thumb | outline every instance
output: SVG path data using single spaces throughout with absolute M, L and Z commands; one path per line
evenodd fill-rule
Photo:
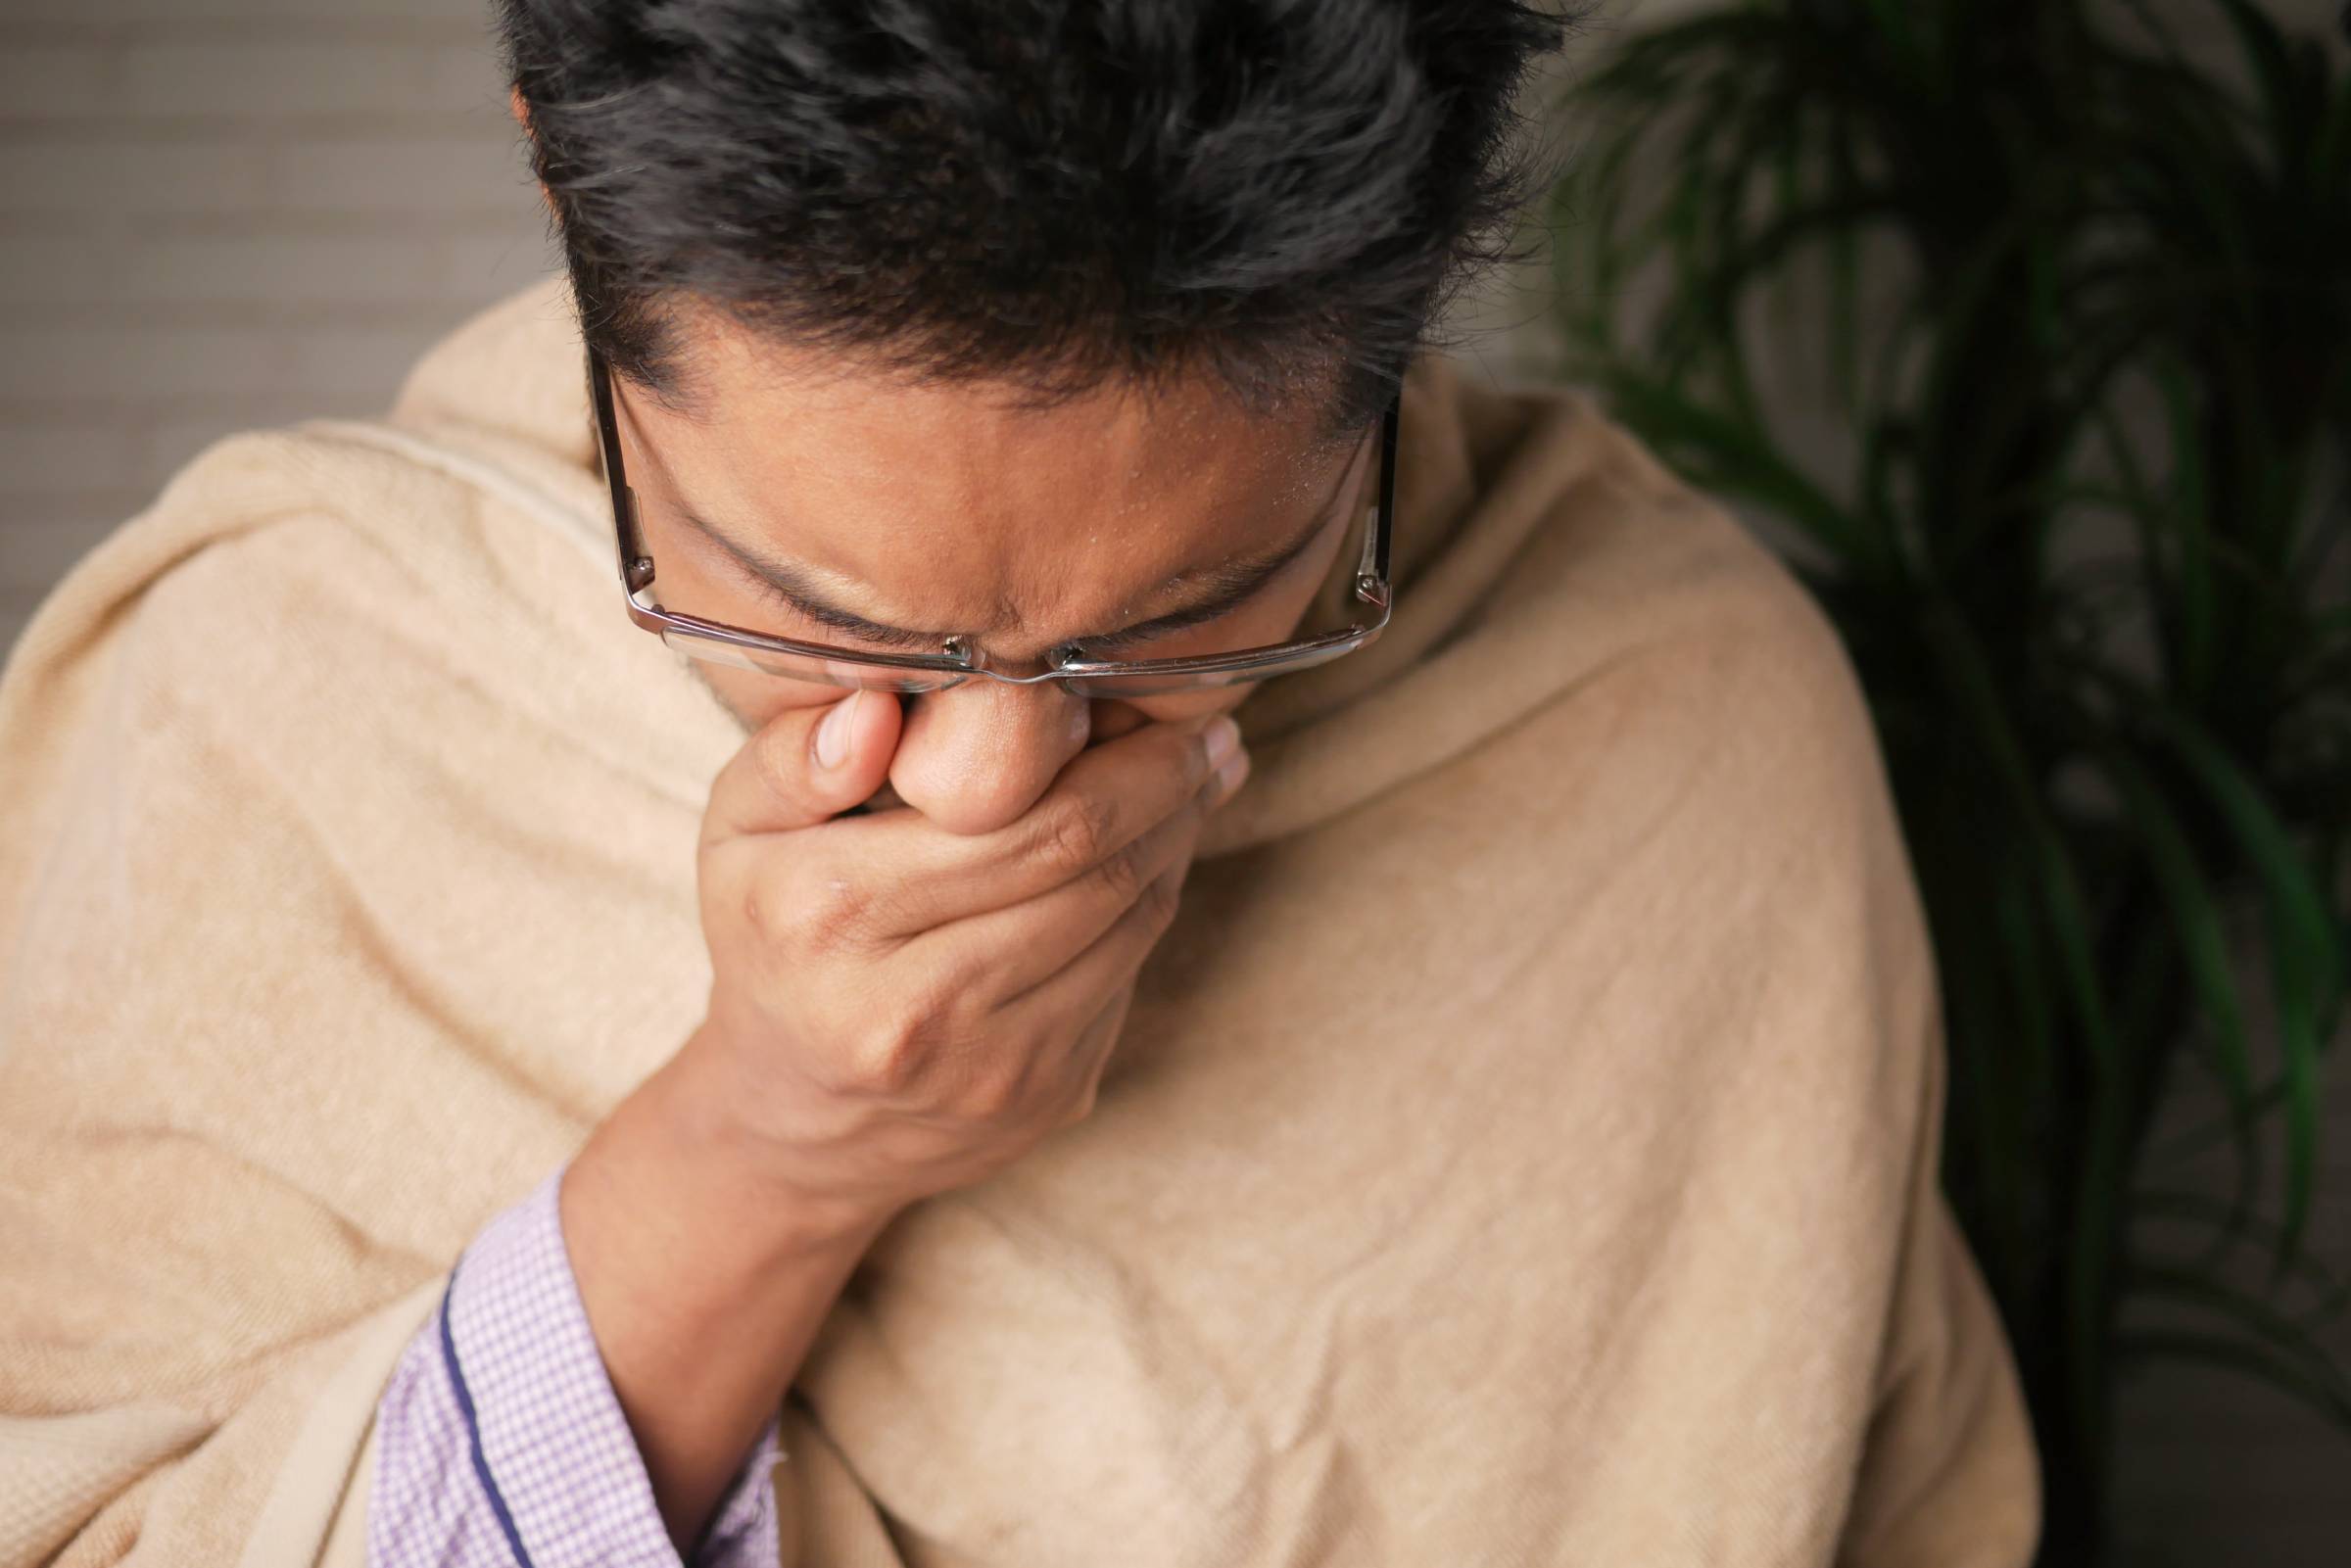
M 895 750 L 902 713 L 896 692 L 859 689 L 835 701 L 787 709 L 753 733 L 714 779 L 703 821 L 703 840 L 793 831 L 823 823 L 870 797 L 881 785 Z

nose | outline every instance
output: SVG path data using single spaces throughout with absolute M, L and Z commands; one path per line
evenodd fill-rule
M 901 734 L 888 780 L 899 798 L 947 831 L 970 835 L 990 832 L 1019 820 L 1042 794 L 1066 763 L 1086 745 L 1093 730 L 1092 703 L 1053 684 L 1015 686 L 988 680 L 972 680 L 954 688 L 903 697 Z

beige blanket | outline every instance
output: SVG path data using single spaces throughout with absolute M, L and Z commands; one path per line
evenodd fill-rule
M 1399 468 L 1398 612 L 1373 649 L 1260 689 L 1240 709 L 1256 774 L 1204 845 L 1176 926 L 1147 968 L 1095 1114 L 985 1184 L 908 1211 L 855 1274 L 787 1403 L 779 1486 L 786 1563 L 811 1568 L 1497 1565 L 2021 1565 L 2038 1531 L 2039 1477 L 2007 1346 L 1935 1182 L 1944 1074 L 1933 964 L 1862 699 L 1832 630 L 1780 564 L 1575 392 L 1504 392 L 1434 356 L 1408 383 Z M 0 1562 L 359 1563 L 373 1399 L 460 1248 L 685 1038 L 706 995 L 692 853 L 707 783 L 744 735 L 689 665 L 624 618 L 565 291 L 551 281 L 471 321 L 421 360 L 388 418 L 238 435 L 199 456 L 47 598 L 0 680 Z

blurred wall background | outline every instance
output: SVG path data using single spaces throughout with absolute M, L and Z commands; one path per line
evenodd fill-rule
M 11 644 L 41 595 L 82 552 L 148 502 L 174 469 L 215 437 L 251 426 L 382 408 L 415 355 L 469 312 L 541 275 L 553 261 L 505 104 L 480 0 L 7 0 L 0 12 L 0 650 Z M 2131 1393 L 2122 1504 L 2129 1563 L 2336 1565 L 2351 1539 L 2351 1445 L 2316 1416 L 2224 1373 L 2168 1370 Z M 1499 381 L 1533 375 L 1549 340 L 1542 314 L 1548 281 L 1540 261 L 1463 302 L 1463 360 Z M 2318 1238 L 2322 1257 L 2351 1259 L 2351 1071 L 2335 1072 Z M 1698 9 L 1703 0 L 1611 0 L 1560 69 L 1605 52 L 1613 32 Z M 2335 13 L 2337 0 L 2272 0 L 2272 13 L 2315 30 Z M 2168 3 L 2190 35 L 2217 25 L 2211 6 Z
M 256 425 L 381 408 L 415 354 L 468 312 L 541 274 L 550 262 L 541 213 L 506 119 L 482 0 L 7 0 L 0 8 L 0 647 L 12 642 L 41 593 L 105 532 L 146 504 L 176 466 L 219 434 Z

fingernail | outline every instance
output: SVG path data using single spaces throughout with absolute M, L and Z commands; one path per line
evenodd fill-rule
M 816 755 L 820 767 L 830 769 L 839 767 L 847 755 L 852 728 L 854 711 L 864 692 L 859 689 L 847 698 L 836 703 L 820 725 L 816 738 Z
M 1247 778 L 1251 768 L 1251 757 L 1244 751 L 1229 758 L 1217 772 L 1217 804 L 1222 805 L 1232 796 Z
M 1239 739 L 1237 722 L 1228 715 L 1219 717 L 1205 732 L 1206 761 L 1212 770 L 1221 766 L 1236 749 Z

